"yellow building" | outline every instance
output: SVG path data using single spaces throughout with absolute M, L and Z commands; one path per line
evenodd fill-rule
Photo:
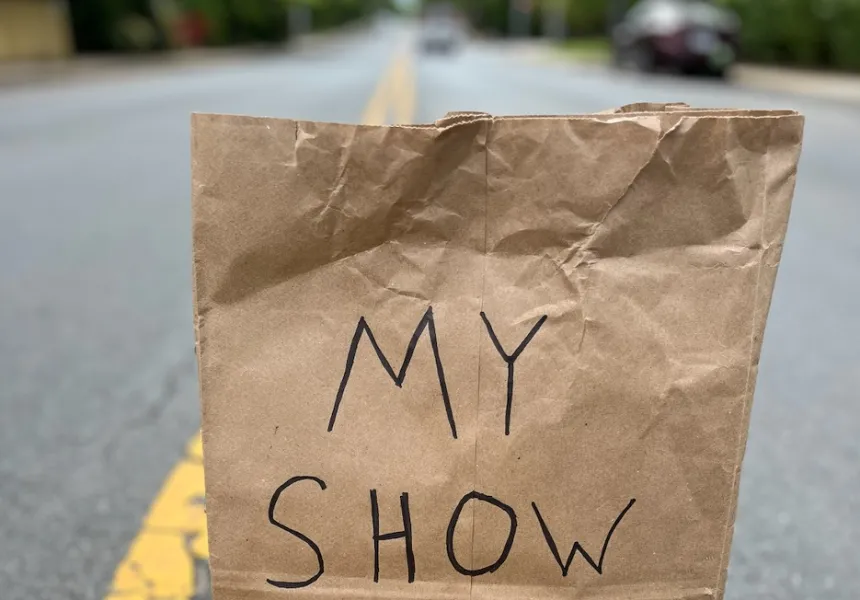
M 67 56 L 73 52 L 73 45 L 67 0 L 0 0 L 0 61 L 9 60 L 55 59 Z

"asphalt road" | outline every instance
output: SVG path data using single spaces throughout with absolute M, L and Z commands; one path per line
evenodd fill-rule
M 204 65 L 138 69 L 124 75 L 0 91 L 0 579 L 3 600 L 100 600 L 147 507 L 199 422 L 191 318 L 189 175 L 189 113 L 195 110 L 357 122 L 402 32 L 384 24 L 377 29 L 291 53 L 242 57 Z M 765 95 L 714 82 L 620 75 L 595 68 L 534 64 L 493 43 L 478 42 L 452 57 L 417 56 L 417 121 L 432 121 L 448 111 L 470 109 L 498 113 L 570 113 L 600 110 L 639 100 L 682 100 L 694 105 L 798 108 L 807 115 L 807 136 L 792 221 L 769 322 L 741 491 L 741 502 L 727 597 L 733 600 L 856 599 L 860 585 L 857 549 L 860 545 L 860 234 L 860 109 L 796 96 Z

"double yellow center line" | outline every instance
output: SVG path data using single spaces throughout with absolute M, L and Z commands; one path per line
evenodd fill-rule
M 390 123 L 405 124 L 412 123 L 415 116 L 416 94 L 416 85 L 411 53 L 401 52 L 393 61 L 381 79 L 363 115 L 362 122 L 368 125 L 381 125 Z
M 185 455 L 172 470 L 152 504 L 126 556 L 118 566 L 105 600 L 149 600 L 153 598 L 169 598 L 173 600 L 186 600 L 208 596 L 209 586 L 208 563 L 208 540 L 204 507 L 204 481 L 201 440 L 199 432 L 188 444 Z M 363 115 L 363 124 L 410 123 L 414 121 L 416 98 L 415 79 L 412 58 L 408 52 L 402 51 L 396 55 L 379 82 Z

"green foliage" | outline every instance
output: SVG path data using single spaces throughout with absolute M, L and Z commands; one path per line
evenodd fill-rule
M 70 0 L 69 8 L 76 46 L 79 51 L 94 52 L 121 49 L 127 50 L 152 49 L 163 46 L 164 40 L 153 21 L 148 0 Z
M 576 37 L 568 40 L 560 45 L 560 51 L 581 61 L 594 62 L 598 63 L 603 62 L 608 62 L 611 55 L 611 49 L 609 41 L 606 37 Z
M 723 0 L 723 4 L 727 5 L 738 13 L 743 23 L 742 40 L 742 52 L 747 60 L 796 65 L 809 67 L 828 66 L 845 69 L 860 69 L 860 0 Z
M 140 52 L 151 51 L 159 48 L 161 44 L 160 34 L 153 20 L 135 13 L 131 13 L 120 18 L 114 25 L 111 32 L 111 42 L 113 47 L 120 50 L 130 52 Z
M 567 18 L 568 30 L 572 35 L 579 36 L 592 36 L 601 34 L 606 32 L 607 3 L 606 0 L 576 0 L 567 2 Z
M 312 0 L 309 2 L 312 7 L 312 21 L 315 28 L 321 29 L 325 29 L 337 26 L 360 18 L 364 16 L 369 12 L 365 2 L 361 0 Z
M 152 6 L 174 6 L 168 13 L 196 12 L 204 19 L 207 43 L 215 45 L 260 42 L 279 42 L 286 39 L 288 7 L 294 3 L 310 6 L 314 28 L 322 29 L 334 27 L 367 16 L 382 8 L 391 8 L 391 0 L 156 0 L 69 0 L 70 10 L 78 50 L 84 51 L 143 50 L 165 47 L 169 41 L 171 23 L 152 14 Z M 747 60 L 808 66 L 831 66 L 844 69 L 860 70 L 860 0 L 716 0 L 736 11 L 742 19 L 742 53 Z M 533 9 L 531 33 L 540 34 L 541 10 L 562 3 L 565 9 L 567 30 L 573 37 L 587 37 L 605 34 L 610 6 L 623 8 L 634 0 L 532 0 Z M 469 18 L 478 30 L 504 35 L 509 31 L 510 0 L 453 0 Z
M 459 0 L 454 2 L 466 16 L 475 28 L 482 31 L 497 34 L 505 34 L 508 30 L 508 0 Z
M 830 66 L 838 68 L 860 70 L 860 0 L 714 0 L 737 11 L 742 21 L 742 53 L 747 60 L 795 65 L 809 67 Z M 539 34 L 542 8 L 564 4 L 568 33 L 574 37 L 586 37 L 605 34 L 611 9 L 623 10 L 636 0 L 532 0 L 532 33 Z M 498 34 L 506 34 L 509 29 L 509 8 L 511 0 L 455 0 L 477 29 Z
M 288 14 L 291 5 L 302 4 L 310 6 L 313 26 L 318 29 L 334 27 L 365 17 L 383 8 L 391 8 L 390 0 L 70 0 L 70 10 L 78 51 L 150 50 L 166 47 L 180 21 L 190 15 L 200 18 L 205 34 L 205 42 L 212 45 L 263 43 L 277 43 L 285 40 L 288 33 Z
M 228 37 L 227 42 L 235 44 L 245 44 L 257 42 L 273 43 L 285 40 L 287 33 L 287 15 L 285 5 L 279 0 L 221 0 L 226 7 Z
M 634 0 L 531 0 L 532 8 L 532 33 L 536 35 L 541 33 L 542 11 L 562 5 L 564 9 L 567 30 L 573 36 L 592 36 L 605 34 L 607 27 L 607 16 L 609 12 L 610 2 L 614 2 L 623 8 L 630 5 Z M 456 2 L 477 29 L 505 35 L 509 30 L 510 0 L 458 0 Z
M 240 44 L 254 42 L 275 42 L 282 41 L 287 37 L 289 8 L 293 5 L 302 5 L 310 8 L 313 27 L 317 29 L 324 29 L 338 26 L 367 16 L 379 10 L 391 6 L 387 0 L 181 0 L 185 5 L 200 10 L 206 15 L 209 29 L 212 33 L 211 42 L 216 43 Z
M 842 3 L 834 12 L 827 25 L 827 43 L 828 57 L 831 64 L 840 68 L 856 70 L 860 71 L 860 2 L 855 0 Z

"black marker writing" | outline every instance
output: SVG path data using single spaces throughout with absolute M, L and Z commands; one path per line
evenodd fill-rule
M 408 493 L 402 493 L 400 500 L 404 529 L 400 531 L 380 534 L 379 509 L 376 489 L 371 489 L 370 493 L 374 548 L 374 583 L 379 581 L 379 542 L 403 538 L 405 542 L 406 557 L 409 583 L 413 583 L 415 578 L 415 560 L 412 545 L 412 529 L 409 508 Z
M 447 417 L 453 437 L 457 438 L 456 426 L 450 401 L 439 351 L 431 306 L 425 313 L 415 330 L 410 341 L 400 371 L 396 373 L 378 344 L 368 324 L 363 316 L 359 319 L 348 353 L 344 373 L 336 397 L 328 426 L 328 432 L 332 431 L 354 363 L 359 343 L 365 333 L 382 365 L 397 387 L 402 387 L 410 363 L 418 341 L 425 329 L 427 329 L 435 361 L 437 374 Z
M 453 567 L 461 574 L 471 576 L 477 576 L 494 572 L 500 568 L 507 558 L 512 548 L 517 528 L 517 515 L 512 507 L 488 495 L 474 491 L 463 496 L 453 513 L 447 529 L 446 542 L 447 555 Z M 456 526 L 465 505 L 472 500 L 477 500 L 489 503 L 505 512 L 510 520 L 509 534 L 502 551 L 497 560 L 488 566 L 476 569 L 467 569 L 463 567 L 456 557 L 454 550 L 454 537 Z
M 510 425 L 513 401 L 514 379 L 514 366 L 516 361 L 540 329 L 547 319 L 547 315 L 542 316 L 511 355 L 507 354 L 499 341 L 489 320 L 484 312 L 480 313 L 495 348 L 499 354 L 507 364 L 507 391 L 505 421 L 505 435 L 510 435 Z
M 562 562 L 557 546 L 536 504 L 533 501 L 532 506 L 546 541 L 556 561 L 561 568 L 563 577 L 567 576 L 573 560 L 578 551 L 585 560 L 597 573 L 602 575 L 605 556 L 612 536 L 623 518 L 630 509 L 635 504 L 635 499 L 631 499 L 627 505 L 621 512 L 616 519 L 609 530 L 604 540 L 599 559 L 596 563 L 578 541 L 575 541 L 566 561 Z
M 319 546 L 312 540 L 303 534 L 277 521 L 274 514 L 276 506 L 283 491 L 295 483 L 307 480 L 316 482 L 322 490 L 326 490 L 326 483 L 322 480 L 316 477 L 310 476 L 297 476 L 288 480 L 276 489 L 271 499 L 268 510 L 268 514 L 269 522 L 279 528 L 301 540 L 307 544 L 315 553 L 318 561 L 318 572 L 310 578 L 301 582 L 278 581 L 270 579 L 266 579 L 267 583 L 275 587 L 288 589 L 305 587 L 310 585 L 317 581 L 324 572 L 324 560 Z

